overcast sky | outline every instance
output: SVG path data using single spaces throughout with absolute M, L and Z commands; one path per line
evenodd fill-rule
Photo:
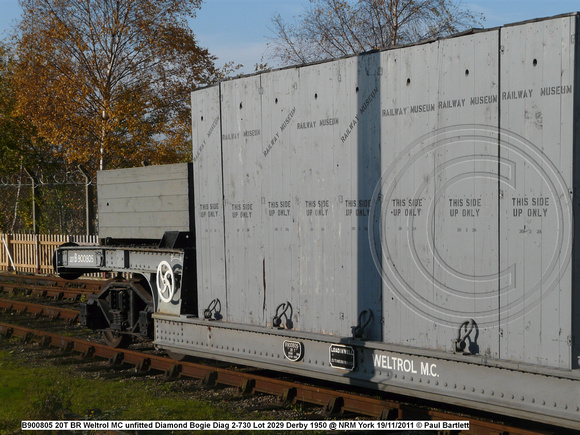
M 308 0 L 206 0 L 196 18 L 191 24 L 201 46 L 208 48 L 211 53 L 217 56 L 219 66 L 228 61 L 243 64 L 244 68 L 240 72 L 247 73 L 254 71 L 254 65 L 262 61 L 268 39 L 272 34 L 269 29 L 271 25 L 271 17 L 278 12 L 288 21 L 300 14 Z M 486 18 L 484 26 L 488 28 L 525 20 L 556 15 L 580 10 L 580 1 L 564 0 L 465 0 L 461 3 L 475 12 L 483 13 Z M 11 27 L 20 15 L 20 7 L 17 0 L 0 0 L 0 31 L 5 38 Z

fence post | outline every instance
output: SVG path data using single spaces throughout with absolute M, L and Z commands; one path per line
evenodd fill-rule
M 4 234 L 4 238 L 3 239 L 5 248 L 7 251 L 7 256 L 9 261 L 7 263 L 7 270 L 10 271 L 11 269 L 11 264 L 13 270 L 16 271 L 13 259 L 12 249 L 11 238 L 9 234 Z
M 89 236 L 94 234 L 93 221 L 94 212 L 93 201 L 93 191 L 91 181 L 91 177 L 82 165 L 78 165 L 79 170 L 85 178 L 85 192 L 86 230 L 86 235 Z
M 37 232 L 37 221 L 39 217 L 39 211 L 36 198 L 36 188 L 39 184 L 38 180 L 30 170 L 25 167 L 24 166 L 24 170 L 32 181 L 31 189 L 32 199 L 32 211 L 33 229 L 33 233 L 36 234 Z
M 34 246 L 35 264 L 36 274 L 39 274 L 41 269 L 40 266 L 40 251 L 39 240 L 39 236 L 38 234 L 34 234 Z

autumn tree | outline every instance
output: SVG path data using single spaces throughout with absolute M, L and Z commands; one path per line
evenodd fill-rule
M 29 218 L 31 214 L 30 179 L 25 172 L 25 168 L 35 171 L 44 169 L 49 171 L 55 168 L 55 162 L 49 146 L 38 137 L 36 130 L 25 118 L 17 115 L 15 110 L 16 104 L 15 87 L 12 77 L 14 62 L 14 55 L 6 44 L 0 43 L 0 232 L 10 232 L 30 229 L 31 223 Z
M 191 152 L 190 131 L 190 93 L 196 86 L 212 82 L 221 74 L 214 65 L 215 58 L 199 46 L 187 22 L 200 6 L 202 0 L 20 0 L 23 12 L 15 40 L 18 55 L 14 75 L 18 115 L 30 120 L 42 136 L 67 163 L 81 163 L 91 170 L 139 165 L 145 159 L 155 164 L 187 160 Z
M 300 64 L 348 55 L 366 51 L 419 41 L 424 39 L 449 35 L 470 27 L 479 26 L 482 19 L 453 0 L 312 0 L 302 15 L 298 16 L 293 23 L 285 22 L 279 14 L 272 18 L 272 36 L 269 49 L 270 57 L 284 64 Z
M 38 162 L 49 163 L 50 159 L 46 159 L 41 153 L 46 150 L 46 145 L 39 139 L 35 128 L 24 118 L 16 113 L 16 90 L 12 78 L 12 71 L 14 64 L 14 55 L 5 44 L 0 43 L 0 175 L 12 174 L 18 172 L 21 166 L 33 166 Z

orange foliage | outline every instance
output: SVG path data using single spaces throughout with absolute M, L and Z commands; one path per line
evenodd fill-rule
M 70 164 L 83 164 L 92 171 L 98 169 L 102 158 L 106 169 L 139 165 L 144 160 L 157 164 L 189 160 L 191 155 L 189 94 L 197 86 L 215 81 L 220 75 L 214 64 L 215 58 L 199 46 L 185 19 L 194 15 L 202 0 L 22 0 L 23 14 L 17 37 L 17 60 L 14 77 L 17 104 L 16 112 L 31 122 L 59 156 Z

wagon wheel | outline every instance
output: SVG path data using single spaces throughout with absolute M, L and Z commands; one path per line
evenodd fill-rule
M 132 341 L 132 337 L 129 335 L 116 332 L 112 331 L 102 331 L 102 335 L 105 342 L 108 346 L 116 348 L 126 348 L 130 345 Z
M 180 353 L 169 351 L 165 349 L 165 351 L 167 354 L 169 358 L 179 361 L 186 361 L 189 359 L 188 355 L 181 353 Z

